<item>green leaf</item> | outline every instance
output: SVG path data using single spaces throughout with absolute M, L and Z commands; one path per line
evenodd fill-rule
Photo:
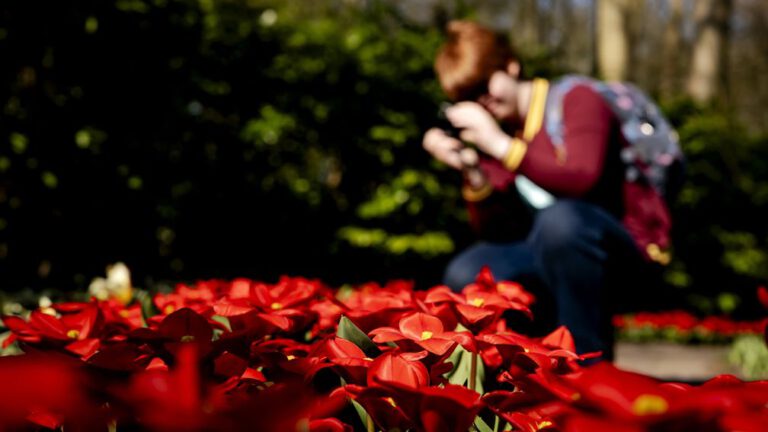
M 448 359 L 454 366 L 453 370 L 444 375 L 449 381 L 452 384 L 463 386 L 467 383 L 469 375 L 469 361 L 466 361 L 463 352 L 463 347 L 459 346 L 451 353 Z
M 475 426 L 479 432 L 494 432 L 494 431 L 481 417 L 477 416 L 474 422 Z
M 357 402 L 351 399 L 349 399 L 358 415 L 362 423 L 364 428 L 367 428 L 369 416 L 363 406 Z M 345 379 L 344 378 L 340 378 L 340 382 L 342 387 L 348 384 Z
M 350 401 L 355 409 L 362 423 L 364 428 L 367 428 L 369 415 L 368 417 L 368 415 L 364 408 L 357 402 L 353 400 L 350 400 Z
M 454 365 L 454 369 L 444 375 L 451 383 L 456 385 L 467 386 L 471 372 L 471 365 L 472 353 L 466 350 L 459 344 L 448 359 Z M 483 362 L 478 360 L 476 365 L 475 384 L 476 388 L 474 390 L 481 394 L 484 394 L 483 382 L 485 378 L 485 372 Z
M 212 321 L 213 320 L 220 323 L 225 326 L 227 330 L 231 332 L 232 330 L 230 322 L 228 318 L 223 316 L 215 315 L 213 316 L 212 317 Z
M 342 316 L 338 325 L 337 336 L 353 343 L 363 350 L 367 356 L 372 358 L 378 356 L 381 352 L 373 341 L 349 319 L 345 316 Z
M 151 296 L 148 291 L 137 289 L 132 290 L 134 294 L 134 298 L 141 306 L 142 315 L 145 327 L 147 322 L 149 318 L 157 314 Z
M 5 348 L 0 348 L 0 357 L 5 356 L 21 355 L 23 352 L 19 347 L 17 342 L 14 342 Z M 11 336 L 11 332 L 9 331 L 0 334 L 0 347 L 4 343 L 7 338 Z

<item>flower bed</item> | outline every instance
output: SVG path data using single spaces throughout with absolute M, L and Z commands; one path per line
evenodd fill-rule
M 667 341 L 685 343 L 728 343 L 737 337 L 745 335 L 762 335 L 768 319 L 763 319 L 751 321 L 736 321 L 727 317 L 711 316 L 700 318 L 686 311 L 680 310 L 659 312 L 643 312 L 632 314 L 614 316 L 613 323 L 619 339 L 636 342 L 649 341 Z
M 662 312 L 645 312 L 614 316 L 613 321 L 619 343 L 618 355 L 624 353 L 626 358 L 618 358 L 623 367 L 655 376 L 683 378 L 699 381 L 702 376 L 714 376 L 713 371 L 731 371 L 746 379 L 768 379 L 768 352 L 763 337 L 768 318 L 749 321 L 737 321 L 725 316 L 711 316 L 700 318 L 682 309 Z M 660 358 L 644 359 L 632 354 L 639 351 L 652 352 L 659 356 L 674 354 L 674 360 L 662 362 Z M 768 291 L 763 287 L 759 287 L 756 297 L 768 308 Z
M 27 316 L 4 316 L 3 323 L 12 333 L 3 345 L 18 344 L 23 355 L 0 358 L 0 377 L 6 390 L 0 394 L 0 429 L 62 428 L 68 430 L 245 430 L 293 431 L 405 430 L 432 431 L 564 430 L 571 431 L 760 430 L 768 419 L 768 382 L 743 382 L 731 376 L 720 376 L 700 386 L 660 382 L 645 376 L 622 371 L 606 363 L 583 368 L 578 362 L 594 355 L 577 355 L 568 329 L 560 328 L 544 338 L 530 338 L 506 327 L 505 314 L 528 314 L 534 298 L 517 284 L 496 281 L 485 271 L 459 294 L 440 286 L 417 292 L 410 283 L 399 281 L 336 290 L 312 280 L 286 277 L 274 284 L 243 279 L 179 284 L 171 293 L 157 294 L 143 302 L 123 294 L 100 300 L 55 303 L 30 312 Z

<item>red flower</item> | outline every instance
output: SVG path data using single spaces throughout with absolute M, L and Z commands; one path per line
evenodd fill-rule
M 229 352 L 225 351 L 216 358 L 214 362 L 214 373 L 217 375 L 227 377 L 240 376 L 245 372 L 248 367 L 248 361 L 240 357 Z
M 198 368 L 198 358 L 197 345 L 188 343 L 180 346 L 176 356 L 176 365 L 171 371 L 151 370 L 135 374 L 132 378 L 130 386 L 123 393 L 122 397 L 129 401 L 131 405 L 139 410 L 137 416 L 145 426 L 158 430 L 184 430 L 201 429 L 205 419 L 205 415 L 202 410 L 202 400 L 200 376 Z
M 98 305 L 104 317 L 104 333 L 108 333 L 106 337 L 118 336 L 123 334 L 128 331 L 144 327 L 144 319 L 140 303 L 137 303 L 127 306 L 116 300 L 112 299 L 105 301 L 99 301 Z
M 574 410 L 569 405 L 558 401 L 551 401 L 538 397 L 534 394 L 524 391 L 494 391 L 485 394 L 482 398 L 483 403 L 496 414 L 519 430 L 533 432 L 543 430 L 556 429 L 554 417 Z
M 509 300 L 496 292 L 476 289 L 472 290 L 468 289 L 460 294 L 454 293 L 446 286 L 440 286 L 429 290 L 424 300 L 425 305 L 436 307 L 447 304 L 452 306 L 458 322 L 476 334 L 494 324 L 506 310 L 518 310 L 531 317 L 530 309 L 521 302 Z
M 320 369 L 331 368 L 344 378 L 347 382 L 357 384 L 364 384 L 366 381 L 366 377 L 369 367 L 373 364 L 373 359 L 367 357 L 363 351 L 355 344 L 342 338 L 335 337 L 331 337 L 321 343 L 316 350 L 309 355 L 315 360 L 307 373 L 308 378 L 314 376 Z
M 501 295 L 507 299 L 513 301 L 529 306 L 535 302 L 535 296 L 523 288 L 519 283 L 508 281 L 495 281 L 489 266 L 484 266 L 478 274 L 474 283 L 468 285 L 461 291 L 468 294 L 480 291 L 485 292 L 495 292 Z
M 420 426 L 422 430 L 429 432 L 453 431 L 457 432 L 466 431 L 473 423 L 475 418 L 481 407 L 479 394 L 464 387 L 449 384 L 442 387 L 434 387 L 422 388 L 419 392 L 420 396 L 418 406 L 415 406 L 414 414 L 418 414 Z
M 353 432 L 353 428 L 351 426 L 344 423 L 334 418 L 327 418 L 323 419 L 314 419 L 309 422 L 309 432 Z
M 160 312 L 161 317 L 172 313 L 184 307 L 189 308 L 204 316 L 209 316 L 212 312 L 212 303 L 217 296 L 214 285 L 201 282 L 194 287 L 191 287 L 184 284 L 179 284 L 175 287 L 174 292 L 167 294 L 156 294 L 153 299 L 154 304 Z
M 30 423 L 52 429 L 57 429 L 66 423 L 67 427 L 76 430 L 98 430 L 98 424 L 104 420 L 98 409 L 87 399 L 86 390 L 90 384 L 77 367 L 77 362 L 70 358 L 42 353 L 32 355 L 28 354 L 21 356 L 0 357 L 0 381 L 4 387 L 0 394 L 0 430 L 36 430 L 40 427 L 31 427 Z
M 382 287 L 375 283 L 365 284 L 342 301 L 350 309 L 344 313 L 351 321 L 365 333 L 379 327 L 396 325 L 402 316 L 415 310 L 416 306 L 413 299 L 412 284 L 401 281 L 394 281 Z
M 4 325 L 11 330 L 12 335 L 5 343 L 10 343 L 17 339 L 21 341 L 36 344 L 51 344 L 55 346 L 63 346 L 68 351 L 83 357 L 87 357 L 94 353 L 99 346 L 99 340 L 96 336 L 104 322 L 99 309 L 94 303 L 83 305 L 81 310 L 74 313 L 64 314 L 58 317 L 36 310 L 31 313 L 28 322 L 19 317 L 11 316 L 3 317 Z
M 757 297 L 760 302 L 764 308 L 768 309 L 768 289 L 764 286 L 760 286 L 757 290 Z
M 454 431 L 459 432 L 466 431 L 473 423 L 476 416 L 482 406 L 479 394 L 465 387 L 451 384 L 447 384 L 442 387 L 427 387 L 413 388 L 401 385 L 389 384 L 388 387 L 393 391 L 392 396 L 395 404 L 401 406 L 404 413 L 415 425 L 415 429 L 430 432 Z
M 394 383 L 405 386 L 414 387 L 420 387 L 429 385 L 429 372 L 425 366 L 419 360 L 428 355 L 424 352 L 420 353 L 410 353 L 386 352 L 375 359 L 368 369 L 367 380 L 368 385 L 372 386 L 383 383 L 390 384 Z
M 254 283 L 251 287 L 251 294 L 249 298 L 253 305 L 264 310 L 280 310 L 294 308 L 301 305 L 306 305 L 313 300 L 321 290 L 321 286 L 318 282 L 312 281 L 302 278 L 294 278 L 284 277 L 276 284 L 271 286 L 261 283 Z
M 482 405 L 479 394 L 464 387 L 448 384 L 443 387 L 412 387 L 391 382 L 384 386 L 364 387 L 349 385 L 342 390 L 363 406 L 376 424 L 383 430 L 416 430 L 429 432 L 458 431 L 466 431 L 472 424 Z
M 312 330 L 312 336 L 322 335 L 326 332 L 335 332 L 337 324 L 342 314 L 346 309 L 340 305 L 338 301 L 333 301 L 326 299 L 312 303 L 308 308 L 317 315 L 318 319 Z
M 406 349 L 414 344 L 423 349 L 439 356 L 443 356 L 449 353 L 459 344 L 473 352 L 477 352 L 472 334 L 468 332 L 446 332 L 440 319 L 424 313 L 419 312 L 403 317 L 399 322 L 399 330 L 391 327 L 384 327 L 376 329 L 370 332 L 374 342 L 380 343 L 393 342 L 412 342 L 403 344 Z
M 212 345 L 213 329 L 207 319 L 192 310 L 188 308 L 182 308 L 166 317 L 160 324 L 158 330 L 158 334 L 166 340 L 165 348 L 174 353 L 181 346 L 191 343 L 195 343 L 198 347 L 199 351 L 202 356 L 206 355 L 210 350 Z
M 375 424 L 385 431 L 394 430 L 399 430 L 406 431 L 414 428 L 413 423 L 405 414 L 401 406 L 394 399 L 392 390 L 388 388 L 378 386 L 370 387 L 366 387 L 355 385 L 348 385 L 336 390 L 333 394 L 343 394 L 359 403 L 365 410 Z
M 562 377 L 578 394 L 577 400 L 579 404 L 589 406 L 613 417 L 623 419 L 651 418 L 668 413 L 672 400 L 670 396 L 670 389 L 660 386 L 658 381 L 645 376 L 620 370 L 606 362 L 602 362 L 569 375 Z
M 237 297 L 220 299 L 213 306 L 216 314 L 227 317 L 235 317 L 240 323 L 232 322 L 233 330 L 237 327 L 242 327 L 246 329 L 261 328 L 265 323 L 269 323 L 282 330 L 289 332 L 295 332 L 303 329 L 315 319 L 315 313 L 309 309 L 309 305 L 314 302 L 321 289 L 320 284 L 301 278 L 291 278 L 283 277 L 277 285 L 271 285 L 255 282 L 250 284 L 248 297 L 244 297 L 245 280 L 238 280 L 234 293 Z
M 489 366 L 496 368 L 507 368 L 519 356 L 545 356 L 550 360 L 547 360 L 547 367 L 556 369 L 561 372 L 574 370 L 578 368 L 574 361 L 593 358 L 600 355 L 600 353 L 590 353 L 582 355 L 576 355 L 573 339 L 567 328 L 561 326 L 550 334 L 540 339 L 535 339 L 509 331 L 496 334 L 483 334 L 476 338 L 484 360 Z M 532 357 L 532 362 L 540 362 L 537 358 Z

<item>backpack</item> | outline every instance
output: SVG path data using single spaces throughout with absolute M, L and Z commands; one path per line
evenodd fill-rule
M 622 132 L 627 142 L 627 146 L 621 150 L 621 159 L 625 167 L 625 178 L 627 182 L 650 186 L 668 203 L 672 201 L 682 185 L 685 160 L 679 145 L 677 134 L 656 104 L 641 90 L 629 83 L 617 82 L 608 83 L 577 75 L 569 75 L 551 84 L 547 98 L 544 127 L 552 142 L 557 147 L 564 147 L 563 138 L 564 134 L 562 116 L 563 100 L 568 92 L 577 85 L 585 85 L 591 88 L 602 97 L 620 121 Z M 537 186 L 524 176 L 517 176 L 516 186 L 529 204 L 536 209 L 548 207 L 556 200 L 552 195 Z
M 625 166 L 625 176 L 627 182 L 648 184 L 669 202 L 679 190 L 682 183 L 684 159 L 679 143 L 677 134 L 656 104 L 640 89 L 630 83 L 616 82 L 608 83 L 570 74 L 553 85 L 547 100 L 547 115 L 546 130 L 555 145 L 562 146 L 563 130 L 562 114 L 563 98 L 576 85 L 586 85 L 590 87 L 604 99 L 621 123 L 622 132 L 628 144 L 621 152 L 621 158 Z
M 678 140 L 678 135 L 653 101 L 637 87 L 627 83 L 607 83 L 580 76 L 571 75 L 553 83 L 550 88 L 546 103 L 544 127 L 556 149 L 563 150 L 564 124 L 562 120 L 563 100 L 570 90 L 579 85 L 586 85 L 602 97 L 619 120 L 627 145 L 621 150 L 620 157 L 624 165 L 625 181 L 624 185 L 625 205 L 628 199 L 633 204 L 626 207 L 623 223 L 643 254 L 652 261 L 666 265 L 670 260 L 668 249 L 670 245 L 669 231 L 671 224 L 669 205 L 682 185 L 685 161 Z M 554 203 L 555 197 L 532 182 L 524 176 L 518 175 L 515 180 L 517 190 L 527 204 L 535 210 L 545 208 Z

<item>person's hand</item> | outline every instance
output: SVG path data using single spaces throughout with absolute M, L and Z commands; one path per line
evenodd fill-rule
M 425 134 L 423 140 L 423 147 L 436 159 L 457 170 L 461 170 L 463 166 L 460 156 L 460 151 L 465 148 L 462 142 L 455 138 L 448 136 L 442 129 L 436 128 L 431 128 Z
M 475 144 L 482 151 L 497 159 L 502 159 L 507 151 L 510 137 L 505 133 L 502 130 L 491 114 L 479 104 L 475 102 L 460 102 L 446 109 L 446 116 L 455 127 L 462 129 L 461 135 L 461 139 Z
M 462 166 L 462 173 L 466 182 L 470 185 L 470 187 L 476 190 L 483 188 L 487 183 L 487 179 L 483 171 L 479 166 L 479 156 L 476 150 L 472 148 L 466 147 L 459 151 L 459 156 Z

